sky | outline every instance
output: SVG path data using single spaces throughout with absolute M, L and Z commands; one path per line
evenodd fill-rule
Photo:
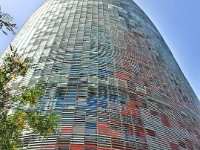
M 200 100 L 200 18 L 200 8 L 200 0 L 134 0 L 143 10 L 149 17 L 155 25 L 165 40 L 167 44 L 170 48 L 173 54 L 181 68 L 183 72 L 193 88 Z M 9 13 L 14 19 L 13 22 L 17 24 L 18 29 L 15 30 L 18 31 L 29 17 L 45 0 L 0 0 L 1 11 Z M 14 37 L 10 32 L 7 37 L 0 32 L 0 52 L 1 54 Z

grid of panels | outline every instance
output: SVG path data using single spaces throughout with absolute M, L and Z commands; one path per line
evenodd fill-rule
M 199 116 L 200 112 L 198 100 L 184 76 L 166 44 L 157 30 L 149 19 L 139 7 L 131 0 L 47 0 L 30 18 L 24 26 L 13 42 L 20 49 L 26 49 L 21 53 L 25 57 L 31 57 L 36 64 L 35 68 L 31 69 L 26 77 L 15 84 L 16 87 L 20 85 L 42 82 L 46 85 L 45 92 L 40 101 L 42 111 L 53 111 L 61 115 L 60 128 L 61 136 L 57 135 L 53 135 L 47 139 L 40 138 L 34 135 L 28 135 L 24 137 L 26 141 L 30 146 L 29 149 L 39 149 L 47 150 L 51 149 L 74 150 L 115 150 L 119 149 L 130 150 L 180 150 L 184 149 L 191 150 L 195 150 L 200 149 L 200 121 Z

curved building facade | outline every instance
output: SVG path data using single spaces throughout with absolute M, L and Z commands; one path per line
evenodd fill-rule
M 200 104 L 198 99 L 183 74 L 168 47 L 154 25 L 141 9 L 131 0 L 46 0 L 42 6 L 32 15 L 12 42 L 13 45 L 18 48 L 23 56 L 32 58 L 36 66 L 29 71 L 26 77 L 17 81 L 14 85 L 16 87 L 23 85 L 41 82 L 45 83 L 45 93 L 40 100 L 41 108 L 42 111 L 53 111 L 61 115 L 60 128 L 61 135 L 53 135 L 47 139 L 43 139 L 35 136 L 26 136 L 26 142 L 30 144 L 29 149 L 51 150 L 49 149 L 71 150 L 114 150 L 200 150 Z

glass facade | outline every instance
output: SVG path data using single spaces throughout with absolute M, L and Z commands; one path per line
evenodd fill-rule
M 25 135 L 24 137 L 29 145 L 29 149 L 38 150 L 107 150 L 200 150 L 200 105 L 199 101 L 182 72 L 166 44 L 154 25 L 139 7 L 131 0 L 46 0 L 42 6 L 32 15 L 15 38 L 11 44 L 18 48 L 23 57 L 29 57 L 35 62 L 35 67 L 30 69 L 26 77 L 17 81 L 13 86 L 17 87 L 21 85 L 34 84 L 40 82 L 45 83 L 45 94 L 41 97 L 39 110 L 45 111 L 53 111 L 61 115 L 60 128 L 61 135 L 53 135 L 46 139 L 33 135 Z

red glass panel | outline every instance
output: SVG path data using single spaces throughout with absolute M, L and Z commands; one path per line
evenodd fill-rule
M 83 150 L 84 149 L 84 145 L 82 144 L 71 144 L 70 146 L 70 150 Z
M 130 78 L 127 74 L 123 73 L 116 73 L 115 76 L 117 78 L 125 80 L 130 80 Z
M 144 129 L 141 127 L 137 126 L 136 125 L 134 129 L 136 136 L 144 137 Z
M 165 125 L 166 127 L 170 127 L 169 120 L 168 122 L 168 117 L 166 115 L 162 114 L 161 115 L 160 114 L 161 120 L 164 126 Z
M 61 129 L 61 133 L 66 133 L 71 134 L 72 132 L 72 127 L 64 127 Z
M 146 131 L 147 135 L 155 137 L 156 136 L 155 131 L 148 129 L 146 129 Z
M 174 143 L 170 142 L 169 142 L 171 150 L 179 150 L 178 145 Z

